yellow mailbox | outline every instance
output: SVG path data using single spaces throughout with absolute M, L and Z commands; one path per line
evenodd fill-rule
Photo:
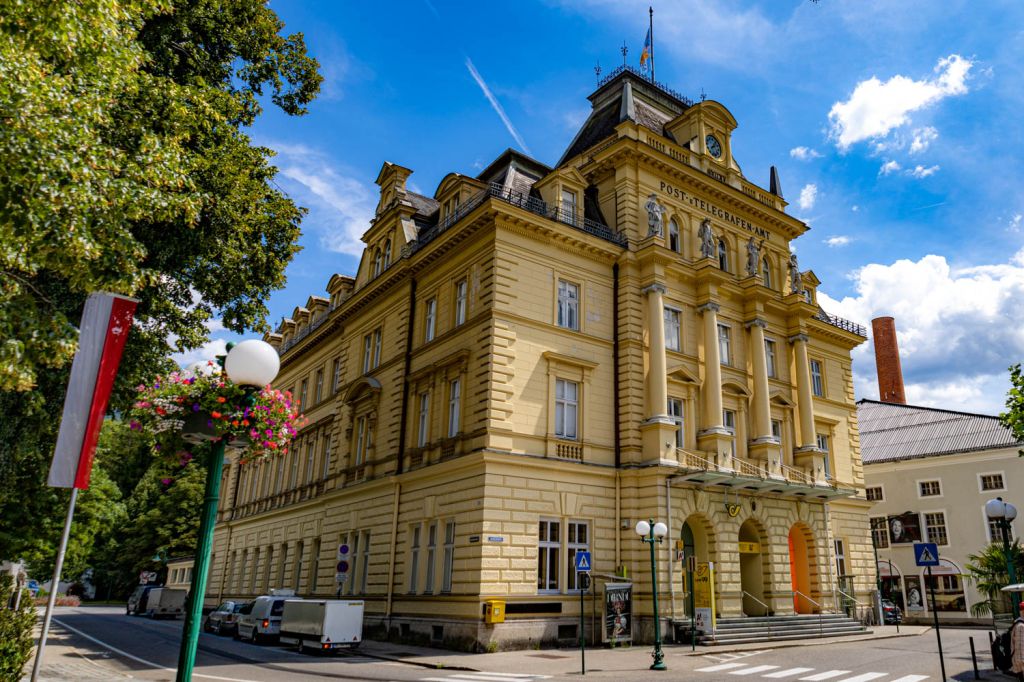
M 504 623 L 505 619 L 505 610 L 506 604 L 504 600 L 486 600 L 484 603 L 484 622 L 487 624 Z

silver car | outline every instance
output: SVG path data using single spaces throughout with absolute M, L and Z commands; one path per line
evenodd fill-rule
M 218 634 L 233 634 L 237 628 L 236 615 L 246 602 L 228 600 L 222 603 L 213 611 L 208 614 L 203 624 L 203 631 Z

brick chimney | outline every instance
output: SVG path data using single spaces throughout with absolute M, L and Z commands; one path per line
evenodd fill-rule
M 894 319 L 893 317 L 880 317 L 872 320 L 872 327 L 880 401 L 898 404 L 906 404 L 905 394 Z

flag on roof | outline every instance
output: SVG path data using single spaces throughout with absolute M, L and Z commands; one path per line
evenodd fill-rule
M 640 64 L 642 69 L 646 70 L 650 67 L 648 65 L 652 55 L 652 39 L 651 28 L 647 32 L 640 58 Z

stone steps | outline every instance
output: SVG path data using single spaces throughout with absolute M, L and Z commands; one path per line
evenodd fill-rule
M 783 641 L 824 637 L 835 637 L 870 633 L 860 622 L 840 614 L 823 614 L 819 620 L 819 615 L 802 615 L 767 617 L 722 618 L 716 621 L 716 631 L 713 635 L 699 634 L 697 641 L 704 645 L 715 645 Z M 689 621 L 676 621 L 677 641 L 689 642 Z

